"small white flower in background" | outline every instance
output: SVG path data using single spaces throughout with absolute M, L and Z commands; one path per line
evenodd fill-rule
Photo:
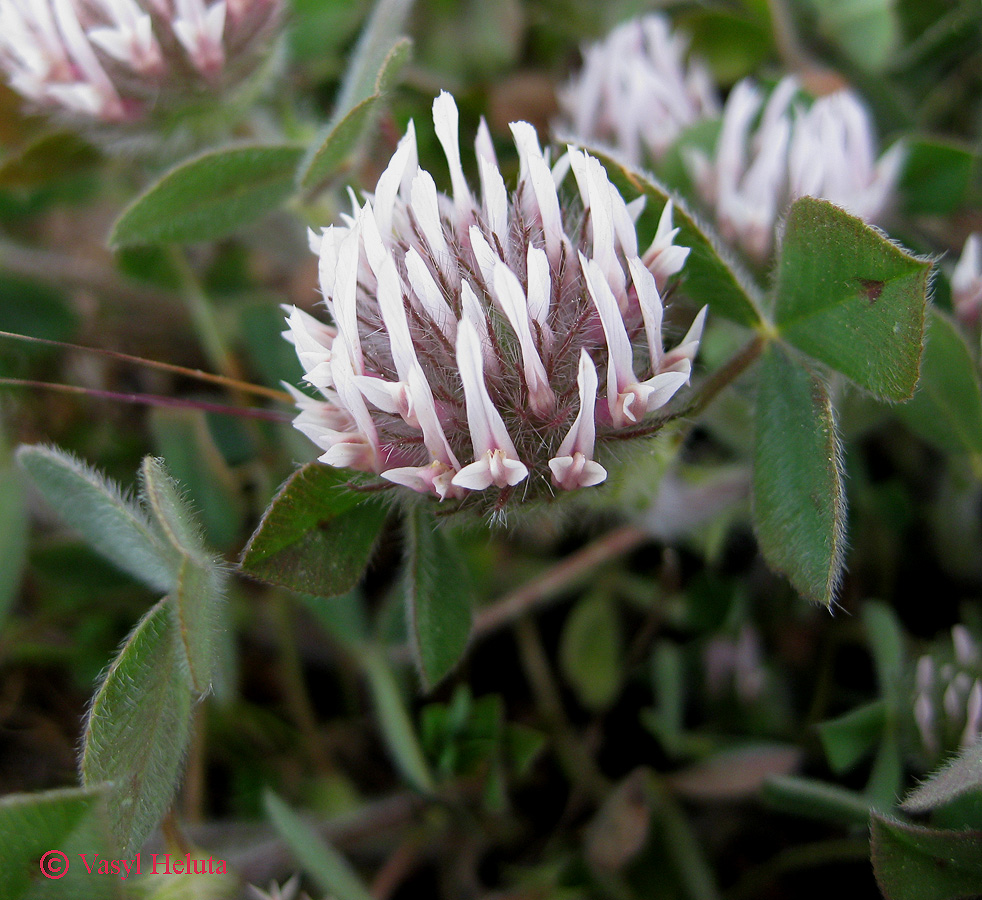
M 688 58 L 689 38 L 682 33 L 673 31 L 667 17 L 654 14 L 626 22 L 616 28 L 603 40 L 583 48 L 583 67 L 558 93 L 565 128 L 580 142 L 606 144 L 616 149 L 632 164 L 642 164 L 646 155 L 657 161 L 675 141 L 682 130 L 698 121 L 715 117 L 719 110 L 715 86 L 706 66 L 697 58 Z
M 282 0 L 108 0 L 0 0 L 0 70 L 12 87 L 40 109 L 83 121 L 120 123 L 139 120 L 155 106 L 209 89 L 223 88 L 247 75 L 260 61 L 279 15 Z
M 721 130 L 713 159 L 698 149 L 689 149 L 684 157 L 702 200 L 713 210 L 721 235 L 760 264 L 766 262 L 773 252 L 776 225 L 794 200 L 807 195 L 830 201 L 867 222 L 878 223 L 890 203 L 903 160 L 903 148 L 897 143 L 877 159 L 875 133 L 867 111 L 854 93 L 846 89 L 817 99 L 808 107 L 794 101 L 800 87 L 795 79 L 787 76 L 775 88 L 764 105 L 759 88 L 746 79 L 735 86 L 725 103 Z
M 978 322 L 982 311 L 982 235 L 974 233 L 967 238 L 961 255 L 951 275 L 952 300 L 956 314 L 961 321 L 970 325 Z
M 952 629 L 952 652 L 920 656 L 915 669 L 915 697 L 913 707 L 914 719 L 925 751 L 933 757 L 946 750 L 969 747 L 982 736 L 982 653 L 976 640 L 964 625 L 955 625 Z
M 310 240 L 320 259 L 320 286 L 334 325 L 329 326 L 294 308 L 289 310 L 287 338 L 294 343 L 307 378 L 324 399 L 297 398 L 301 411 L 294 424 L 325 451 L 320 459 L 327 464 L 377 473 L 387 480 L 442 499 L 459 499 L 492 489 L 491 504 L 599 484 L 607 473 L 594 457 L 595 445 L 641 425 L 648 414 L 665 405 L 689 379 L 705 319 L 702 311 L 679 346 L 667 353 L 662 346 L 662 289 L 684 264 L 688 250 L 674 245 L 670 206 L 666 209 L 651 247 L 639 249 L 635 225 L 643 203 L 626 204 L 596 159 L 572 147 L 553 166 L 527 122 L 510 125 L 521 163 L 517 188 L 509 196 L 483 121 L 475 142 L 481 193 L 472 192 L 461 166 L 457 106 L 444 92 L 432 104 L 435 130 L 448 162 L 452 194 L 438 193 L 433 177 L 418 165 L 414 127 L 410 126 L 371 195 L 352 199 L 352 213 Z M 561 200 L 559 189 L 571 170 L 578 197 L 575 207 Z

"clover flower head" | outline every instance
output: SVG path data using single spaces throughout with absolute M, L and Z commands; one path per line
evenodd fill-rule
M 689 39 L 684 33 L 673 31 L 669 20 L 662 15 L 651 14 L 620 24 L 604 40 L 582 48 L 583 66 L 558 93 L 566 128 L 580 141 L 588 143 L 599 142 L 613 146 L 633 164 L 641 164 L 646 154 L 655 160 L 659 160 L 684 128 L 701 120 L 716 117 L 719 107 L 714 84 L 707 68 L 701 60 L 688 56 Z
M 977 323 L 982 312 L 982 235 L 973 232 L 966 240 L 962 253 L 951 275 L 952 298 L 955 311 L 959 319 L 969 325 Z
M 330 465 L 378 473 L 383 479 L 441 499 L 470 500 L 499 508 L 511 496 L 538 496 L 600 484 L 608 473 L 594 458 L 596 445 L 641 426 L 646 415 L 665 405 L 689 379 L 705 316 L 701 312 L 680 345 L 668 353 L 662 348 L 662 289 L 683 266 L 688 250 L 673 243 L 672 206 L 666 206 L 652 246 L 640 250 L 634 224 L 643 204 L 625 202 L 596 159 L 572 147 L 553 165 L 529 123 L 510 125 L 521 165 L 516 189 L 509 195 L 483 120 L 475 142 L 481 193 L 472 192 L 461 165 L 457 108 L 450 94 L 442 93 L 433 104 L 433 122 L 449 166 L 451 194 L 440 193 L 431 174 L 419 166 L 412 122 L 372 193 L 357 200 L 343 222 L 310 237 L 319 258 L 320 286 L 333 323 L 328 325 L 295 308 L 289 309 L 287 338 L 294 342 L 308 382 L 320 392 L 318 400 L 297 394 L 300 413 L 294 423 L 324 451 L 320 459 Z M 562 202 L 560 187 L 572 171 L 578 202 Z
M 890 204 L 903 159 L 903 146 L 895 145 L 877 159 L 875 132 L 867 111 L 854 93 L 845 89 L 817 99 L 807 108 L 794 101 L 800 86 L 795 78 L 787 77 L 777 84 L 765 104 L 760 90 L 749 78 L 735 85 L 724 106 L 721 129 L 713 158 L 693 147 L 687 150 L 684 157 L 701 198 L 713 210 L 722 238 L 744 250 L 757 263 L 767 262 L 773 251 L 776 225 L 793 201 L 805 195 L 827 200 L 869 223 L 878 222 Z
M 915 668 L 913 714 L 923 748 L 932 758 L 953 747 L 968 748 L 982 737 L 982 652 L 976 639 L 964 625 L 953 626 L 951 633 L 951 651 L 946 648 L 935 654 L 925 654 L 919 658 Z
M 139 0 L 0 0 L 0 70 L 12 87 L 36 107 L 80 123 L 127 123 L 138 121 L 159 105 L 168 108 L 205 91 L 212 92 L 241 81 L 260 61 L 282 4 L 279 0 Z

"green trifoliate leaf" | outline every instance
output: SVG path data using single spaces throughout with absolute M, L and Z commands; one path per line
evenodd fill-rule
M 872 861 L 877 883 L 886 900 L 959 900 L 978 896 L 982 882 L 982 832 L 941 830 L 918 826 L 874 814 L 872 819 L 871 836 Z
M 95 550 L 119 568 L 159 592 L 171 591 L 176 581 L 178 562 L 141 509 L 125 497 L 119 487 L 73 456 L 55 448 L 39 446 L 22 446 L 17 452 L 17 461 L 30 476 L 46 499 L 65 521 Z
M 712 313 L 717 314 L 749 327 L 757 326 L 764 321 L 759 294 L 750 277 L 741 271 L 732 254 L 725 250 L 721 241 L 698 223 L 682 202 L 672 198 L 668 191 L 656 180 L 595 149 L 590 149 L 605 165 L 612 180 L 622 185 L 625 181 L 648 199 L 650 210 L 660 212 L 669 200 L 674 199 L 673 221 L 679 232 L 673 243 L 691 250 L 681 273 L 686 293 L 697 305 L 708 304 Z
M 200 529 L 178 486 L 168 475 L 160 461 L 147 456 L 141 469 L 142 493 L 158 527 L 178 561 L 176 581 L 170 601 L 176 630 L 187 666 L 191 685 L 197 693 L 207 693 L 210 688 L 217 656 L 224 603 L 225 574 L 218 561 L 209 554 L 204 544 Z
M 982 455 L 982 394 L 980 390 L 978 370 L 963 339 L 951 321 L 936 309 L 931 309 L 928 316 L 925 347 L 920 380 L 912 399 L 898 410 L 901 419 L 926 440 L 944 450 Z
M 788 343 L 846 376 L 881 399 L 902 401 L 912 396 L 919 374 L 930 263 L 911 256 L 871 227 L 828 202 L 805 196 L 794 203 L 787 217 L 778 270 L 775 313 L 777 330 Z
M 780 347 L 772 344 L 763 357 L 757 400 L 753 487 L 754 525 L 762 551 L 769 565 L 786 575 L 801 595 L 830 606 L 842 571 L 845 535 L 845 497 L 842 483 L 840 451 L 829 397 L 821 380 L 803 364 L 793 359 Z
M 132 203 L 114 224 L 109 240 L 113 247 L 161 243 L 182 243 L 210 240 L 234 231 L 281 205 L 293 193 L 295 172 L 304 149 L 290 144 L 268 145 L 256 144 L 208 151 L 173 168 Z
M 428 688 L 440 682 L 455 666 L 465 651 L 470 634 L 474 600 L 468 573 L 455 545 L 437 526 L 431 515 L 421 508 L 416 508 L 407 518 L 407 552 L 406 597 L 409 635 L 424 684 Z
M 174 621 L 167 597 L 150 610 L 127 639 L 94 698 L 86 725 L 81 767 L 84 784 L 111 783 L 110 815 L 113 833 L 123 853 L 136 853 L 165 813 L 177 789 L 190 734 L 191 696 Z
M 298 592 L 330 597 L 345 593 L 356 585 L 367 566 L 386 514 L 384 506 L 374 499 L 351 489 L 346 472 L 318 463 L 312 463 L 300 469 L 290 477 L 273 500 L 243 553 L 240 566 L 245 574 Z
M 372 896 L 346 858 L 323 838 L 274 793 L 267 791 L 264 797 L 266 810 L 276 830 L 300 865 L 331 897 L 337 900 L 371 900 Z

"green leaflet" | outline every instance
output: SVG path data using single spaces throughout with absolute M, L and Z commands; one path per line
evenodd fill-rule
M 764 556 L 772 567 L 786 575 L 801 595 L 829 606 L 833 602 L 844 559 L 845 497 L 842 483 L 840 454 L 831 404 L 822 381 L 802 364 L 790 358 L 781 347 L 772 344 L 763 356 L 757 398 L 753 485 L 753 516 L 756 533 Z
M 208 151 L 175 166 L 142 194 L 125 210 L 113 226 L 109 239 L 110 246 L 116 247 L 162 243 L 184 243 L 214 239 L 240 228 L 281 205 L 293 193 L 295 172 L 303 152 L 302 148 L 290 144 L 270 145 L 254 144 Z
M 349 474 L 319 463 L 312 463 L 296 471 L 285 483 L 270 505 L 242 554 L 240 569 L 247 575 L 300 592 L 329 597 L 345 593 L 356 585 L 368 564 L 386 514 L 385 507 L 377 501 L 349 488 Z
M 788 215 L 780 254 L 776 292 L 775 324 L 781 336 L 794 347 L 845 375 L 880 399 L 899 401 L 911 398 L 918 378 L 922 344 L 930 263 L 908 254 L 878 232 L 829 202 L 805 196 L 794 203 Z
M 982 882 L 982 832 L 941 830 L 911 824 L 874 814 L 872 818 L 871 833 L 872 863 L 877 882 L 886 900 L 955 900 L 977 896 Z
M 69 525 L 95 550 L 115 565 L 155 591 L 168 593 L 173 587 L 176 573 L 175 560 L 142 509 L 125 498 L 119 487 L 73 456 L 56 448 L 40 446 L 21 446 L 16 453 L 17 462 L 30 476 L 50 504 Z
M 190 737 L 191 696 L 173 619 L 165 597 L 147 613 L 128 638 L 94 697 L 86 724 L 81 765 L 83 784 L 111 783 L 110 818 L 112 830 L 123 853 L 137 852 L 168 808 L 179 783 L 183 761 Z
M 429 688 L 440 682 L 455 666 L 466 648 L 471 628 L 474 599 L 468 574 L 456 548 L 424 509 L 418 507 L 407 516 L 407 550 L 406 599 L 410 638 L 424 684 Z

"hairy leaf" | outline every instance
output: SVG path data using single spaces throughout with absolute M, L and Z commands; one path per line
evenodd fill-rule
M 406 598 L 410 638 L 424 684 L 429 688 L 440 682 L 455 666 L 466 648 L 472 623 L 474 598 L 469 576 L 455 545 L 438 528 L 432 517 L 423 508 L 416 508 L 407 518 L 407 553 Z
M 886 900 L 956 900 L 978 896 L 982 880 L 982 832 L 942 830 L 913 825 L 895 819 L 873 814 L 871 831 L 872 862 L 877 883 Z
M 796 348 L 845 375 L 880 399 L 905 400 L 912 396 L 919 374 L 930 263 L 911 256 L 877 231 L 827 201 L 804 197 L 794 203 L 788 215 L 780 255 L 776 293 L 776 324 L 781 335 Z
M 245 509 L 235 478 L 210 433 L 206 416 L 201 410 L 157 408 L 151 411 L 150 423 L 159 455 L 166 459 L 168 468 L 176 480 L 185 486 L 200 511 L 200 518 L 209 541 L 216 547 L 227 549 L 237 541 L 244 516 Z
M 289 144 L 271 145 L 256 144 L 208 151 L 173 168 L 134 201 L 114 224 L 109 240 L 113 247 L 140 244 L 195 242 L 214 239 L 240 228 L 281 205 L 293 192 L 295 171 L 303 153 L 303 149 Z
M 141 472 L 143 494 L 163 535 L 179 560 L 177 578 L 171 601 L 176 630 L 187 666 L 191 684 L 197 693 L 208 693 L 218 652 L 218 636 L 224 604 L 224 573 L 218 561 L 209 554 L 204 544 L 200 529 L 178 486 L 169 476 L 159 460 L 148 457 L 144 460 Z
M 16 452 L 17 461 L 31 477 L 44 496 L 66 522 L 95 550 L 121 569 L 158 592 L 169 592 L 174 586 L 177 575 L 177 560 L 160 538 L 142 510 L 126 498 L 118 486 L 73 456 L 55 448 L 39 446 L 23 446 Z
M 110 815 L 113 832 L 123 854 L 137 852 L 169 807 L 178 786 L 190 734 L 191 694 L 167 597 L 152 608 L 132 632 L 108 672 L 93 701 L 86 724 L 81 765 L 83 784 L 111 783 Z
M 386 513 L 384 505 L 348 487 L 349 474 L 319 463 L 312 463 L 301 468 L 288 479 L 270 505 L 244 551 L 240 563 L 241 570 L 247 575 L 300 592 L 329 597 L 347 592 L 358 582 L 368 564 Z
M 808 368 L 789 357 L 782 348 L 773 345 L 765 353 L 761 368 L 757 400 L 753 487 L 754 524 L 762 552 L 770 565 L 787 576 L 801 595 L 829 606 L 833 601 L 843 565 L 845 521 L 845 497 L 842 482 L 840 453 L 830 401 L 824 385 Z
M 982 398 L 977 367 L 962 337 L 954 325 L 939 310 L 931 308 L 928 316 L 925 347 L 919 384 L 911 400 L 898 410 L 901 419 L 930 443 L 946 451 L 982 454 Z
M 902 804 L 903 809 L 916 813 L 923 813 L 949 802 L 970 791 L 982 790 L 982 739 L 979 739 L 923 782 L 909 794 Z

